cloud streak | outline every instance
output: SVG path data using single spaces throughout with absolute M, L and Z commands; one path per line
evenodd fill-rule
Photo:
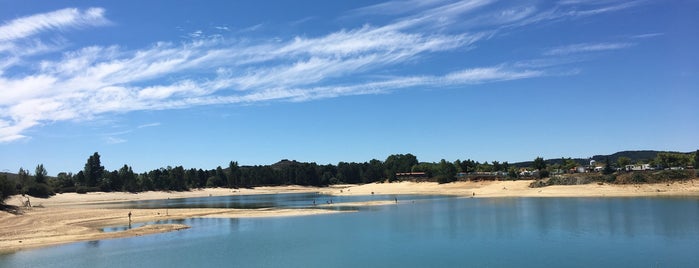
M 97 26 L 106 24 L 109 22 L 104 16 L 105 10 L 101 8 L 90 8 L 84 11 L 74 8 L 68 8 L 46 13 L 38 14 L 30 16 L 19 18 L 0 26 L 0 42 L 4 41 L 8 41 L 26 38 L 44 31 L 58 31 L 86 26 Z
M 553 48 L 543 53 L 545 55 L 551 56 L 564 55 L 583 53 L 598 52 L 604 51 L 624 49 L 630 47 L 634 45 L 633 43 L 581 43 L 579 44 L 575 44 L 558 47 Z
M 365 25 L 356 28 L 339 30 L 315 37 L 296 37 L 286 40 L 248 42 L 200 35 L 193 40 L 180 44 L 161 42 L 136 50 L 126 50 L 119 46 L 90 46 L 62 52 L 58 57 L 45 57 L 33 69 L 13 72 L 23 61 L 28 49 L 18 49 L 20 42 L 34 36 L 109 24 L 103 8 L 91 8 L 86 10 L 66 9 L 24 17 L 0 25 L 0 142 L 10 142 L 27 138 L 25 131 L 48 122 L 72 120 L 88 120 L 104 114 L 146 110 L 177 109 L 203 105 L 251 103 L 275 101 L 303 101 L 352 95 L 388 93 L 395 90 L 419 87 L 446 87 L 541 77 L 550 74 L 545 67 L 498 63 L 487 66 L 462 66 L 452 71 L 410 74 L 394 73 L 387 78 L 374 75 L 377 71 L 390 70 L 435 55 L 457 51 L 467 51 L 473 46 L 492 37 L 502 25 L 534 23 L 531 19 L 541 15 L 537 8 L 527 7 L 506 8 L 493 13 L 493 28 L 475 31 L 449 31 L 453 26 L 463 24 L 462 16 L 489 5 L 496 1 L 436 1 L 422 2 L 423 8 L 400 12 L 401 2 L 391 2 L 357 11 L 361 14 L 400 13 L 400 17 L 385 25 Z M 551 56 L 562 56 L 577 53 L 619 49 L 633 45 L 626 43 L 602 43 L 598 44 L 581 44 L 554 48 L 544 54 Z M 126 141 L 110 136 L 106 141 L 113 144 Z M 152 127 L 160 124 L 154 123 L 138 127 Z

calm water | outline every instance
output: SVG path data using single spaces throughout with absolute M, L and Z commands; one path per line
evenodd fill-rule
M 189 219 L 180 222 L 190 225 L 191 229 L 175 232 L 131 238 L 84 242 L 0 256 L 0 267 L 280 267 L 699 267 L 699 198 L 495 198 L 491 199 L 431 198 L 412 201 L 402 196 L 399 204 L 368 208 L 356 213 L 261 219 Z
M 377 195 L 355 196 L 334 196 L 315 193 L 297 193 L 295 194 L 267 194 L 226 196 L 172 199 L 160 200 L 130 201 L 113 203 L 96 203 L 94 206 L 118 208 L 139 208 L 144 209 L 167 208 L 235 208 L 246 209 L 269 208 L 306 208 L 313 207 L 314 200 L 317 205 L 331 203 L 336 204 L 354 202 L 359 202 L 400 199 L 401 200 L 421 200 L 430 199 L 453 198 L 448 196 L 410 195 Z

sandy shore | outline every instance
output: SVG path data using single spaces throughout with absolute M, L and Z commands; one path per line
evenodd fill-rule
M 324 191 L 323 193 L 337 195 L 360 195 L 381 194 L 425 194 L 488 197 L 631 197 L 654 196 L 699 196 L 699 180 L 691 180 L 683 183 L 678 182 L 667 184 L 645 184 L 633 185 L 597 184 L 553 186 L 538 188 L 528 188 L 532 181 L 527 180 L 519 181 L 498 181 L 460 182 L 441 184 L 426 182 L 376 183 L 361 185 L 347 185 Z
M 72 242 L 127 237 L 182 230 L 189 226 L 177 224 L 159 224 L 149 225 L 118 232 L 102 232 L 101 228 L 108 226 L 123 226 L 128 224 L 128 213 L 131 212 L 133 224 L 160 220 L 192 218 L 233 218 L 312 215 L 330 213 L 340 213 L 336 210 L 321 209 L 115 209 L 97 205 L 101 203 L 142 200 L 168 199 L 194 197 L 313 192 L 336 195 L 407 194 L 429 194 L 467 196 L 479 198 L 490 197 L 627 197 L 650 196 L 699 196 L 699 180 L 668 184 L 621 185 L 596 184 L 565 186 L 552 186 L 541 188 L 529 188 L 530 181 L 460 182 L 447 184 L 406 182 L 396 183 L 375 183 L 363 185 L 340 185 L 324 188 L 293 186 L 265 187 L 238 190 L 221 188 L 174 192 L 117 193 L 59 194 L 47 199 L 30 198 L 33 207 L 22 209 L 24 213 L 16 215 L 0 211 L 0 254 L 18 250 L 62 244 Z M 394 203 L 389 200 L 327 205 L 319 205 L 319 208 L 330 206 L 354 206 L 385 205 Z M 9 205 L 21 205 L 21 197 L 15 196 L 5 200 Z

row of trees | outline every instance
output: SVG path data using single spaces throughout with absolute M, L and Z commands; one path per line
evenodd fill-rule
M 320 186 L 344 183 L 354 184 L 396 180 L 396 173 L 415 172 L 425 172 L 427 179 L 443 183 L 455 181 L 457 173 L 502 172 L 513 178 L 517 178 L 518 168 L 506 162 L 493 161 L 481 163 L 471 160 L 449 162 L 443 159 L 437 163 L 419 162 L 416 156 L 409 154 L 392 154 L 383 161 L 375 159 L 363 163 L 349 162 L 341 162 L 336 165 L 325 165 L 285 160 L 272 165 L 242 166 L 232 160 L 227 166 L 209 170 L 191 168 L 187 169 L 181 166 L 161 168 L 142 173 L 135 173 L 130 166 L 126 165 L 117 170 L 109 171 L 102 166 L 99 153 L 95 153 L 87 158 L 84 169 L 76 173 L 61 172 L 55 177 L 48 177 L 43 164 L 37 166 L 33 175 L 27 170 L 21 168 L 17 175 L 17 179 L 13 181 L 6 176 L 0 177 L 0 199 L 16 193 L 45 197 L 57 192 L 119 191 L 136 192 L 154 190 L 164 190 L 181 191 L 194 188 L 217 187 L 239 188 L 266 185 L 299 185 Z M 699 151 L 692 156 L 687 154 L 660 153 L 654 161 L 663 166 L 686 166 L 691 164 L 698 165 Z M 549 170 L 575 168 L 579 163 L 569 158 L 565 158 L 553 165 L 547 165 L 543 158 L 538 157 L 532 162 L 531 168 L 538 171 L 538 178 L 548 177 Z M 621 156 L 615 164 L 622 167 L 630 161 Z M 613 164 L 606 161 L 605 173 L 612 172 Z
M 415 155 L 409 154 L 396 154 L 388 156 L 384 161 L 373 159 L 364 163 L 348 162 L 340 162 L 336 165 L 323 165 L 285 160 L 272 165 L 242 166 L 232 160 L 227 166 L 209 170 L 186 168 L 180 166 L 161 168 L 142 173 L 135 173 L 130 166 L 126 165 L 117 170 L 109 171 L 102 166 L 99 153 L 95 153 L 87 158 L 84 169 L 76 173 L 62 172 L 55 177 L 48 178 L 46 170 L 42 164 L 38 165 L 33 176 L 26 170 L 20 169 L 14 192 L 44 197 L 57 192 L 121 191 L 136 192 L 154 190 L 166 190 L 181 191 L 194 188 L 217 187 L 227 187 L 234 188 L 267 185 L 299 185 L 320 186 L 345 183 L 354 184 L 396 180 L 396 173 L 415 172 L 425 172 L 429 179 L 443 183 L 454 181 L 458 172 L 481 172 L 506 171 L 511 168 L 507 162 L 501 163 L 497 161 L 480 163 L 470 160 L 449 162 L 445 160 L 435 163 L 420 163 Z

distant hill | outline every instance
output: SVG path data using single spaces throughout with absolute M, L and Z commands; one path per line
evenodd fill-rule
M 598 162 L 602 162 L 606 161 L 606 158 L 609 158 L 609 161 L 613 163 L 617 161 L 617 159 L 621 157 L 625 157 L 630 158 L 632 163 L 640 161 L 644 161 L 645 162 L 656 158 L 659 153 L 680 153 L 680 152 L 655 151 L 650 150 L 644 150 L 640 151 L 625 151 L 619 152 L 609 155 L 596 155 L 591 158 Z M 683 154 L 692 154 L 690 153 L 681 153 Z
M 12 181 L 16 181 L 20 178 L 19 177 L 18 175 L 14 173 L 4 172 L 0 172 L 0 176 L 5 175 L 6 175 L 9 180 Z
M 659 153 L 670 153 L 691 154 L 692 152 L 685 153 L 683 152 L 663 151 L 644 150 L 637 151 L 623 151 L 619 152 L 609 155 L 594 155 L 591 159 L 599 163 L 604 163 L 608 157 L 611 163 L 615 163 L 620 157 L 626 157 L 630 159 L 633 164 L 640 161 L 645 162 L 656 158 Z M 533 161 L 527 161 L 510 164 L 517 167 L 529 167 L 533 165 Z M 560 158 L 556 158 L 554 159 L 546 159 L 545 162 L 549 165 L 562 164 L 563 160 Z M 577 162 L 578 164 L 585 165 L 589 164 L 590 158 L 572 158 L 572 160 Z

